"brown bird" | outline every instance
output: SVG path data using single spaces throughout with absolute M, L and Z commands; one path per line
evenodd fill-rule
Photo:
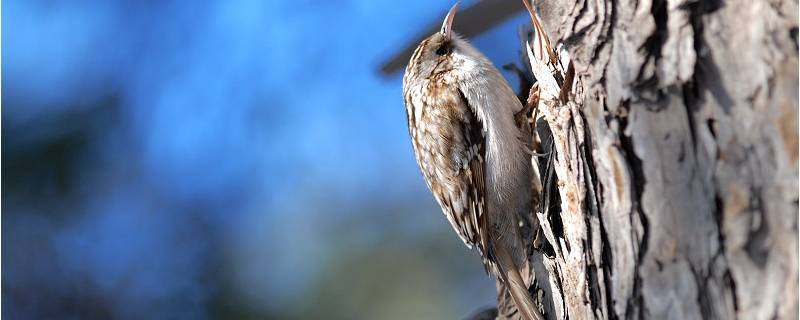
M 417 161 L 427 184 L 455 231 L 469 248 L 477 247 L 486 269 L 505 283 L 521 315 L 528 319 L 543 319 L 528 292 L 520 271 L 527 267 L 527 249 L 520 236 L 519 221 L 530 209 L 531 163 L 522 132 L 515 124 L 514 115 L 524 108 L 513 91 L 497 69 L 486 57 L 451 29 L 458 4 L 452 7 L 444 20 L 440 31 L 423 40 L 413 54 L 404 74 L 403 91 L 410 136 Z

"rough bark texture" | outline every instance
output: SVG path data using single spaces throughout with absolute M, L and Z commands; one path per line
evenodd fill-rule
M 554 105 L 540 104 L 539 111 L 553 135 L 553 158 L 538 158 L 545 187 L 553 188 L 537 214 L 545 241 L 531 257 L 534 281 L 531 289 L 549 319 L 701 319 L 796 319 L 798 315 L 798 6 L 797 1 L 569 0 L 535 1 L 550 39 L 564 43 L 576 69 L 577 85 L 570 102 Z M 501 315 L 505 299 L 499 298 Z

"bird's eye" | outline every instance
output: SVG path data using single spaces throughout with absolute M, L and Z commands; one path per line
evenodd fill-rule
M 440 56 L 442 56 L 450 53 L 451 50 L 449 45 L 445 43 L 438 48 L 435 53 Z

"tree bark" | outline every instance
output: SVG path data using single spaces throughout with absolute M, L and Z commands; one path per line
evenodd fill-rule
M 531 258 L 531 290 L 548 319 L 774 319 L 796 319 L 798 315 L 798 1 L 583 0 L 535 1 L 549 39 L 560 40 L 575 67 L 577 81 L 568 102 L 539 104 L 538 139 L 543 153 L 551 152 L 551 157 L 534 157 L 534 167 L 539 170 L 545 195 L 536 213 L 542 232 Z M 498 308 L 502 317 L 509 301 L 501 295 Z

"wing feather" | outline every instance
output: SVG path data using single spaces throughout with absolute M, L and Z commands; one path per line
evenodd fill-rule
M 485 132 L 482 124 L 476 116 L 475 109 L 471 107 L 465 95 L 459 89 L 460 104 L 462 104 L 463 116 L 461 123 L 461 133 L 466 147 L 464 159 L 465 163 L 461 172 L 465 186 L 466 197 L 464 197 L 467 204 L 463 206 L 465 211 L 460 213 L 453 213 L 460 215 L 466 223 L 464 233 L 469 235 L 469 241 L 478 247 L 488 272 L 489 262 L 494 260 L 489 259 L 487 225 L 487 206 L 485 197 L 486 193 L 485 172 L 486 143 Z
M 432 85 L 424 89 L 430 91 L 423 95 L 406 94 L 407 118 L 417 161 L 427 184 L 435 197 L 447 219 L 462 241 L 470 248 L 477 247 L 487 270 L 491 272 L 494 260 L 489 252 L 485 172 L 486 144 L 485 131 L 475 112 L 462 92 L 441 86 Z

